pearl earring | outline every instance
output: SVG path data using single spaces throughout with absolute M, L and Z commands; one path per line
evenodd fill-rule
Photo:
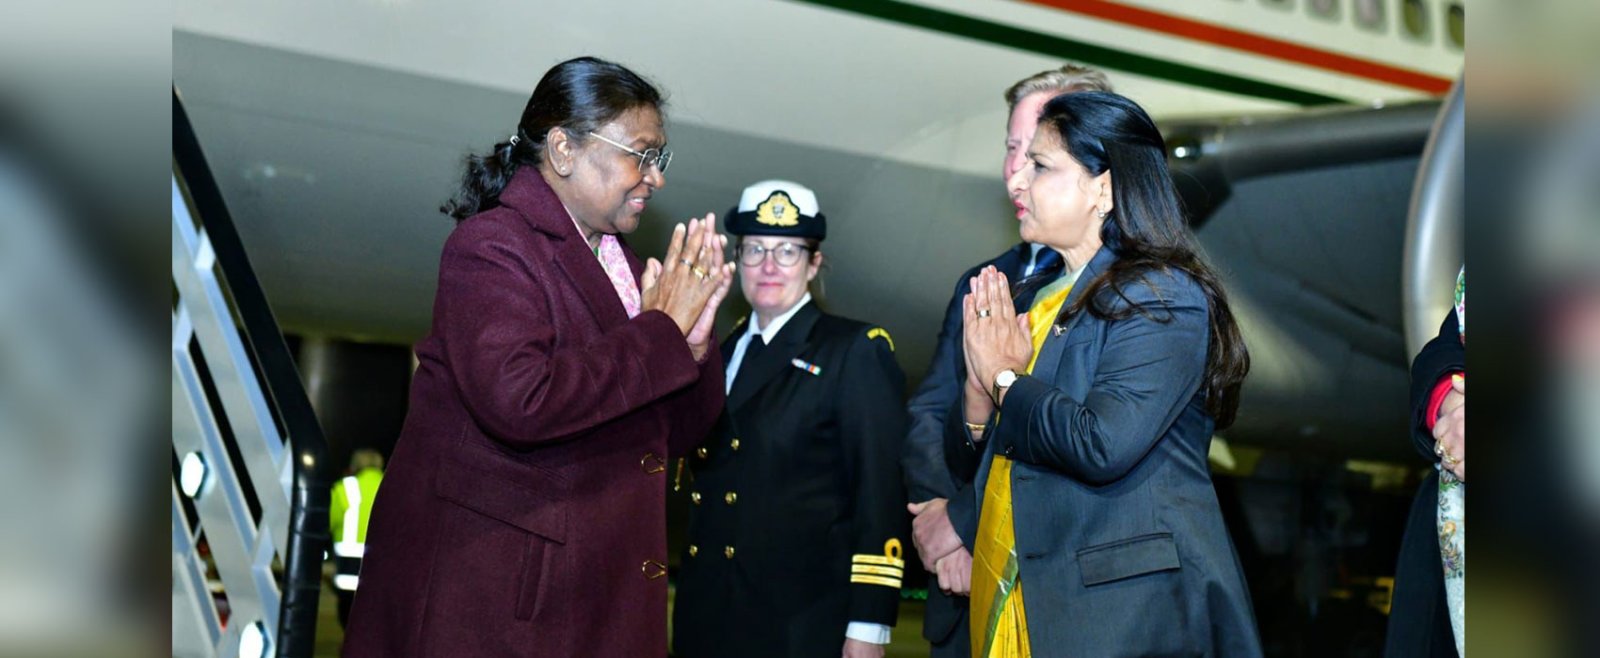
M 1098 210 L 1096 214 L 1098 219 L 1103 220 L 1107 219 L 1110 211 L 1108 210 Z

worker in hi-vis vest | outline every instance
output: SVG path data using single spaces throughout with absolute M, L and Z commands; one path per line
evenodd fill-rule
M 358 584 L 368 525 L 374 498 L 383 476 L 384 461 L 381 454 L 372 449 L 358 449 L 352 454 L 350 474 L 333 484 L 329 514 L 333 543 L 334 576 L 333 583 L 337 595 L 339 620 L 342 626 L 346 623 Z

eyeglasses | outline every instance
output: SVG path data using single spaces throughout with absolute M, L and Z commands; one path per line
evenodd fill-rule
M 663 175 L 667 170 L 672 158 L 672 152 L 657 148 L 650 148 L 641 153 L 625 145 L 607 138 L 590 130 L 589 135 L 629 153 L 634 156 L 640 158 L 639 171 L 643 172 L 647 164 L 654 166 Z
M 745 267 L 756 267 L 761 266 L 770 253 L 779 266 L 788 267 L 795 265 L 801 261 L 803 253 L 811 249 L 803 245 L 786 242 L 774 248 L 769 248 L 758 243 L 748 243 L 739 245 L 737 249 L 740 261 Z

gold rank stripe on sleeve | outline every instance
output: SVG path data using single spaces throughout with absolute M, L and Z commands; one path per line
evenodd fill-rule
M 852 556 L 852 562 L 856 565 L 866 564 L 893 567 L 903 569 L 905 564 L 903 559 L 892 557 L 885 555 L 863 554 L 856 554 Z
M 883 554 L 852 554 L 852 568 L 851 583 L 878 585 L 893 588 L 897 590 L 901 587 L 905 563 L 901 557 L 902 549 L 898 539 L 892 538 L 885 542 Z
M 851 578 L 851 583 L 878 585 L 898 589 L 902 586 L 900 579 L 893 579 L 879 576 L 863 575 L 853 575 Z
M 863 565 L 858 564 L 852 566 L 852 575 L 872 575 L 883 576 L 898 579 L 903 578 L 903 570 L 897 568 L 877 566 Z

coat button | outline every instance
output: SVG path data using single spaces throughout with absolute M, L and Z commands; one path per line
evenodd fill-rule
M 698 546 L 691 544 L 688 548 L 688 553 L 690 557 L 695 557 L 698 553 Z
M 725 494 L 724 500 L 727 505 L 732 505 L 736 503 L 738 498 L 737 494 L 734 492 L 729 492 Z
M 640 460 L 641 467 L 646 474 L 652 474 L 664 472 L 666 469 L 666 459 L 651 452 L 647 452 Z
M 733 451 L 738 451 L 740 447 L 740 440 L 737 438 L 733 438 L 730 443 L 730 446 Z
M 724 553 L 725 558 L 729 559 L 733 559 L 735 555 L 735 548 L 731 546 L 725 546 Z
M 704 446 L 697 448 L 696 453 L 697 457 L 701 459 L 706 459 L 708 455 L 708 450 Z
M 698 505 L 702 502 L 702 494 L 696 491 L 691 493 L 691 499 L 693 504 Z

